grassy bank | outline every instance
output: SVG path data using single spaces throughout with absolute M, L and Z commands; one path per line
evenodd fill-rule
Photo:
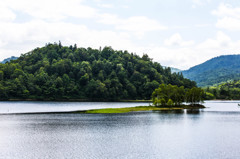
M 115 113 L 124 113 L 140 111 L 154 111 L 169 110 L 173 110 L 190 109 L 201 109 L 206 107 L 202 105 L 190 106 L 192 105 L 182 105 L 180 106 L 168 107 L 164 107 L 148 106 L 139 106 L 135 107 L 121 108 L 111 108 L 99 109 L 95 109 L 83 111 L 79 111 L 79 113 L 94 114 L 103 114 L 110 113 L 108 114 Z

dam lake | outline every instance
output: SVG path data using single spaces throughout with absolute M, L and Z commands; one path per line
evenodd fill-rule
M 175 159 L 206 159 L 211 158 L 222 159 L 226 158 L 231 159 L 240 159 L 240 108 L 238 105 L 239 101 L 207 101 L 203 104 L 208 108 L 197 110 L 159 111 L 137 112 L 118 114 L 75 114 L 71 113 L 37 114 L 22 114 L 20 113 L 39 112 L 54 112 L 82 110 L 104 108 L 114 108 L 140 106 L 146 106 L 150 103 L 106 102 L 0 102 L 0 158 L 5 159 L 29 159 L 31 158 L 56 159 L 76 158 L 87 159 L 155 159 L 160 158 Z

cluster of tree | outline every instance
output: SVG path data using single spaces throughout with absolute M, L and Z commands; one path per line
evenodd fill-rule
M 17 60 L 13 60 L 4 64 L 0 64 L 0 99 L 4 100 L 16 98 L 21 99 L 25 98 L 30 99 L 39 99 L 37 100 L 48 99 L 52 100 L 59 99 L 102 99 L 109 100 L 132 99 L 150 99 L 153 91 L 162 83 L 169 84 L 191 88 L 197 85 L 196 83 L 188 79 L 184 78 L 182 74 L 178 73 L 173 73 L 172 75 L 170 68 L 164 68 L 158 63 L 153 61 L 145 54 L 141 57 L 135 54 L 124 51 L 118 51 L 114 50 L 110 47 L 104 47 L 103 49 L 79 48 L 76 45 L 68 47 L 64 46 L 60 43 L 46 44 L 46 46 L 41 48 L 37 48 L 30 52 L 21 55 Z
M 234 100 L 240 99 L 240 80 L 234 80 L 236 81 L 231 81 L 223 83 L 219 85 L 205 88 L 206 95 L 205 96 L 206 99 L 225 99 L 229 100 L 236 99 Z
M 159 88 L 155 89 L 156 90 L 152 93 L 152 97 L 153 103 L 155 106 L 178 106 L 182 104 L 184 102 L 189 103 L 192 105 L 198 104 L 201 102 L 203 102 L 204 94 L 204 93 L 203 89 L 195 87 L 191 88 L 192 89 L 188 88 L 185 89 L 183 85 L 179 87 L 175 85 L 167 84 L 169 85 L 161 84 Z

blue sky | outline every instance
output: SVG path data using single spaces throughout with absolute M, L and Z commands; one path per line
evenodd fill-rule
M 215 56 L 240 53 L 240 1 L 232 0 L 167 0 L 153 0 L 149 1 L 137 0 L 62 0 L 23 0 L 19 1 L 15 0 L 1 0 L 0 5 L 0 60 L 10 56 L 20 56 L 21 53 L 25 53 L 37 47 L 41 47 L 50 41 L 51 43 L 61 41 L 63 45 L 72 45 L 76 43 L 79 47 L 90 47 L 97 48 L 107 46 L 111 46 L 115 49 L 120 50 L 126 50 L 141 55 L 146 52 L 153 60 L 161 63 L 162 65 L 185 69 L 201 63 Z

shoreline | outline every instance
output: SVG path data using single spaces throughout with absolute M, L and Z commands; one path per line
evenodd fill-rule
M 173 106 L 169 107 L 167 106 L 163 107 L 151 106 L 139 106 L 133 107 L 115 108 L 109 108 L 95 109 L 83 110 L 69 111 L 65 111 L 47 112 L 37 112 L 19 113 L 8 113 L 0 114 L 1 115 L 32 115 L 51 114 L 117 114 L 135 112 L 139 112 L 158 111 L 162 111 L 181 110 L 185 110 L 183 109 L 190 110 L 197 110 L 207 108 L 203 105 L 197 104 L 199 105 L 187 105 Z

